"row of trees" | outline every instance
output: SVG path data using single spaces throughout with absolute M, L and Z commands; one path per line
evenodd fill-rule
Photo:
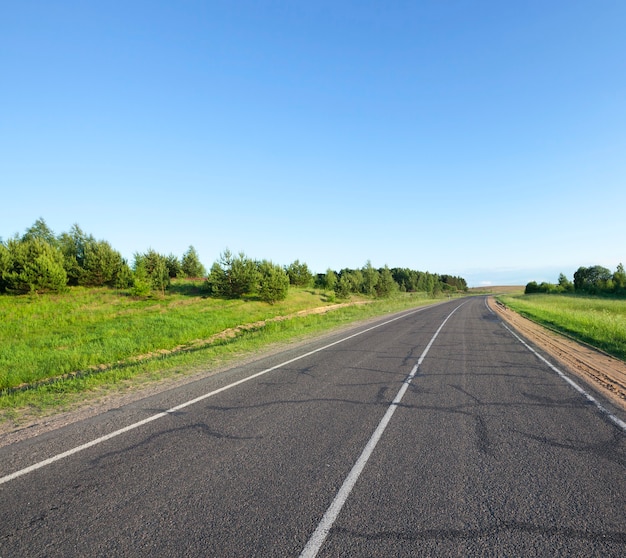
M 228 249 L 223 252 L 207 273 L 192 245 L 180 260 L 174 255 L 165 256 L 151 249 L 144 253 L 135 253 L 132 266 L 107 242 L 84 233 L 78 225 L 74 225 L 69 232 L 56 236 L 41 218 L 21 236 L 17 235 L 6 242 L 0 241 L 0 291 L 17 294 L 61 291 L 70 286 L 106 286 L 130 290 L 135 296 L 147 296 L 153 291 L 165 293 L 174 277 L 206 278 L 203 285 L 211 296 L 230 298 L 256 296 L 270 304 L 286 298 L 290 285 L 301 287 L 313 287 L 333 292 L 337 298 L 348 298 L 352 293 L 376 297 L 387 297 L 397 292 L 424 292 L 434 296 L 445 291 L 464 291 L 468 288 L 463 278 L 449 275 L 440 275 L 403 268 L 374 268 L 369 261 L 360 269 L 343 269 L 338 272 L 328 269 L 326 273 L 313 275 L 306 264 L 297 260 L 288 266 L 282 267 L 267 260 L 253 260 L 242 252 L 235 255 Z
M 565 275 L 561 273 L 556 284 L 545 282 L 538 284 L 534 281 L 527 284 L 525 288 L 525 294 L 542 293 L 575 293 L 599 295 L 626 296 L 626 274 L 623 264 L 619 263 L 614 273 L 607 268 L 597 265 L 586 267 L 581 266 L 574 274 L 572 282 Z
M 0 291 L 17 294 L 28 293 L 59 292 L 70 286 L 132 288 L 137 295 L 146 294 L 153 290 L 165 291 L 172 278 L 181 276 L 202 277 L 207 273 L 192 245 L 180 260 L 174 255 L 164 256 L 150 249 L 145 253 L 137 253 L 132 267 L 107 241 L 98 240 L 82 231 L 78 225 L 73 225 L 70 231 L 56 236 L 42 219 L 38 219 L 22 236 L 17 235 L 5 242 L 0 242 Z
M 354 294 L 360 294 L 380 298 L 388 297 L 397 292 L 424 292 L 434 296 L 446 291 L 467 291 L 467 284 L 463 278 L 449 275 L 440 275 L 416 271 L 405 268 L 374 268 L 369 260 L 362 269 L 342 269 L 339 273 L 329 268 L 325 274 L 313 275 L 306 264 L 298 260 L 283 268 L 265 260 L 257 261 L 247 257 L 244 253 L 234 254 L 227 249 L 213 265 L 206 282 L 207 289 L 211 295 L 233 298 L 256 294 L 263 300 L 271 303 L 286 297 L 289 285 L 304 287 L 312 287 L 333 292 L 337 298 L 345 299 Z
M 324 274 L 318 274 L 315 280 L 315 286 L 328 290 L 334 290 L 339 298 L 344 298 L 352 294 L 363 294 L 368 296 L 385 297 L 397 292 L 424 292 L 432 296 L 437 296 L 443 292 L 458 291 L 466 291 L 468 287 L 464 278 L 448 275 L 440 275 L 403 268 L 385 268 L 374 269 L 369 260 L 362 269 L 343 269 L 337 273 L 330 269 Z

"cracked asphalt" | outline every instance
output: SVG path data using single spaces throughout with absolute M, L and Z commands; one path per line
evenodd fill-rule
M 38 436 L 0 448 L 0 478 L 65 452 L 70 454 L 0 484 L 0 557 L 33 556 L 299 556 L 402 385 L 446 317 L 463 302 L 437 335 L 319 550 L 318 556 L 626 556 L 626 433 L 521 344 L 479 298 L 449 302 L 385 318 L 259 359 Z M 73 453 L 72 449 L 159 414 L 157 418 Z M 182 408 L 181 403 L 215 392 Z

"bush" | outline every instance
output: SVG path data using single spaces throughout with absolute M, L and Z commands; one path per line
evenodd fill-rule
M 77 224 L 74 224 L 69 233 L 63 233 L 59 236 L 58 243 L 64 258 L 64 265 L 68 278 L 68 284 L 74 286 L 79 285 L 81 281 L 85 264 L 85 253 L 87 242 L 94 241 L 93 237 L 86 235 Z
M 612 279 L 612 275 L 610 271 L 602 266 L 596 265 L 588 268 L 580 266 L 574 274 L 574 287 L 577 292 L 584 292 L 590 294 L 597 294 L 611 289 L 607 289 L 607 282 Z
M 316 288 L 333 291 L 337 281 L 337 277 L 335 273 L 332 269 L 328 269 L 325 274 L 317 274 L 314 284 Z
M 336 283 L 334 288 L 335 296 L 339 299 L 349 299 L 351 292 L 352 284 L 349 277 L 347 273 L 343 273 L 339 279 Z
M 79 280 L 79 284 L 87 286 L 115 286 L 118 282 L 118 278 L 123 272 L 123 268 L 126 264 L 120 253 L 113 249 L 107 241 L 96 241 L 91 237 L 85 247 L 83 269 Z
M 238 256 L 234 256 L 227 248 L 221 255 L 219 260 L 212 265 L 211 270 L 206 282 L 207 288 L 212 295 L 230 298 L 238 298 L 244 295 L 256 292 L 258 288 L 259 276 L 258 265 L 241 251 Z
M 301 263 L 297 259 L 285 269 L 291 285 L 302 287 L 307 287 L 311 285 L 313 281 L 313 276 L 306 263 Z
M 373 267 L 370 261 L 367 261 L 365 266 L 362 269 L 360 277 L 361 279 L 359 289 L 364 295 L 373 296 L 377 293 L 377 287 L 380 277 L 380 273 L 375 269 Z
M 133 273 L 128 264 L 126 260 L 122 260 L 122 265 L 119 271 L 116 276 L 115 281 L 114 287 L 121 289 L 125 289 L 133 286 L 134 282 Z
M 193 246 L 189 246 L 189 248 L 182 258 L 182 262 L 181 269 L 185 276 L 191 278 L 198 278 L 206 276 L 206 270 L 200 261 L 197 252 Z
M 386 298 L 390 296 L 398 291 L 398 284 L 394 281 L 393 276 L 389 268 L 386 265 L 380 272 L 378 280 L 375 287 L 376 296 L 379 298 Z
M 345 283 L 344 289 L 347 288 L 349 293 L 359 293 L 363 291 L 363 273 L 359 270 L 352 270 L 347 268 L 341 270 L 340 275 L 340 281 L 343 279 Z
M 545 281 L 539 284 L 537 284 L 534 280 L 526 285 L 525 290 L 525 294 L 543 293 L 548 294 L 558 294 L 566 292 L 566 288 L 560 284 L 556 285 Z
M 264 261 L 259 264 L 259 296 L 261 300 L 270 304 L 286 299 L 288 292 L 290 281 L 289 277 L 283 268 L 268 261 Z
M 36 237 L 25 240 L 12 239 L 8 241 L 5 252 L 2 257 L 2 274 L 3 286 L 5 290 L 16 294 L 29 293 L 59 292 L 65 290 L 67 283 L 67 275 L 63 266 L 63 256 L 59 249 L 51 245 L 46 241 Z
M 134 265 L 135 275 L 135 288 L 141 291 L 145 291 L 145 282 L 149 285 L 152 290 L 161 292 L 162 295 L 170 285 L 171 281 L 167 264 L 167 258 L 150 248 L 145 254 L 135 254 L 135 261 Z
M 540 292 L 539 287 L 536 281 L 531 281 L 526 285 L 525 290 L 525 294 L 532 294 Z
M 74 224 L 69 233 L 64 233 L 59 236 L 58 245 L 63 255 L 63 263 L 68 279 L 68 284 L 72 285 L 93 286 L 117 286 L 128 284 L 130 272 L 127 264 L 118 251 L 114 250 L 108 242 L 103 240 L 98 241 L 91 235 L 86 235 L 77 224 Z
M 152 290 L 150 280 L 147 273 L 145 263 L 142 259 L 138 260 L 136 259 L 134 267 L 133 279 L 131 293 L 133 296 L 142 298 L 149 296 Z
M 166 257 L 166 265 L 168 272 L 168 274 L 171 279 L 176 278 L 182 273 L 182 268 L 181 263 L 178 259 L 174 254 L 171 254 Z

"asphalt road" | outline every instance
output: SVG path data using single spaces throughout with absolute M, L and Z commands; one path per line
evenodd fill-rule
M 50 433 L 0 449 L 0 557 L 37 556 L 335 556 L 626 556 L 626 434 L 624 428 L 586 399 L 511 334 L 480 298 L 457 300 L 373 322 L 268 357 Z

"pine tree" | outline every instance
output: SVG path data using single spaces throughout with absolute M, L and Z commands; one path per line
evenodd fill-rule
M 206 270 L 200 261 L 198 254 L 193 246 L 189 246 L 189 248 L 182 258 L 181 267 L 182 271 L 186 277 L 193 278 L 198 278 L 206 276 Z
M 287 297 L 290 281 L 289 277 L 283 268 L 268 261 L 264 261 L 259 264 L 259 297 L 265 302 L 271 304 L 283 300 Z
M 2 274 L 3 286 L 8 292 L 19 293 L 42 293 L 51 291 L 56 292 L 64 290 L 67 285 L 67 275 L 63 266 L 63 256 L 60 250 L 41 238 L 31 237 L 25 240 L 13 239 L 9 240 L 6 247 L 8 252 L 3 255 L 3 269 Z
M 257 264 L 241 251 L 238 256 L 234 256 L 227 248 L 220 256 L 219 260 L 213 264 L 209 275 L 206 282 L 209 291 L 216 296 L 221 296 L 231 298 L 238 298 L 244 295 L 256 292 L 258 288 L 259 273 Z

